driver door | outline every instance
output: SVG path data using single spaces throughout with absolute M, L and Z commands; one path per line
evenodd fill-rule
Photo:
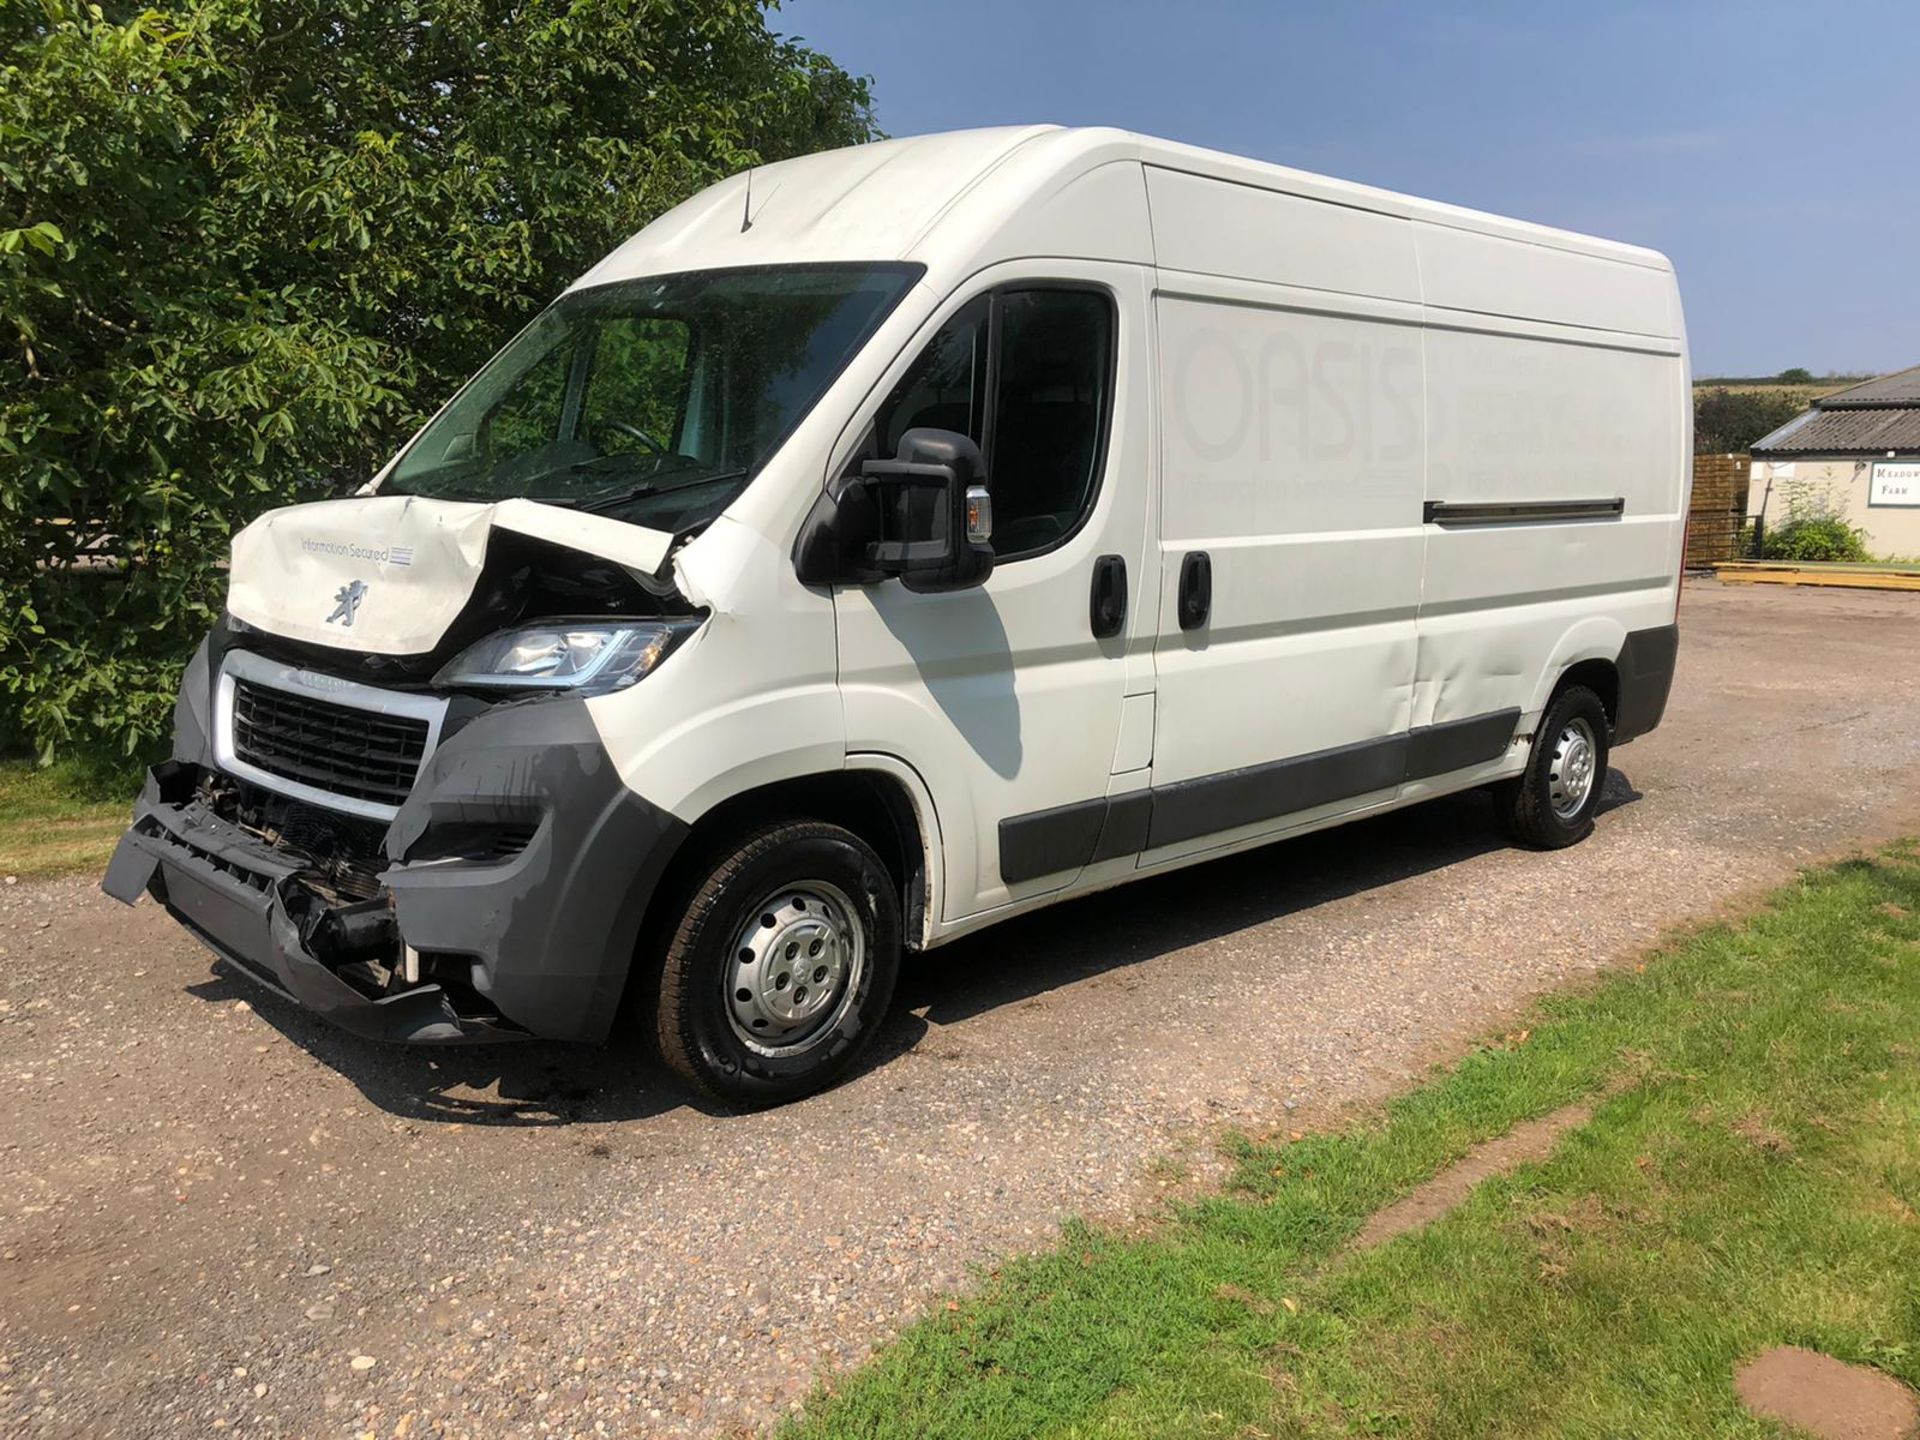
M 901 356 L 854 428 L 863 438 L 849 464 L 890 455 L 906 430 L 929 427 L 966 434 L 981 447 L 993 506 L 995 568 L 983 586 L 944 593 L 913 593 L 896 580 L 835 590 L 840 669 L 850 751 L 888 753 L 915 767 L 934 795 L 945 861 L 942 919 L 948 922 L 1069 886 L 1096 853 L 1128 686 L 1128 648 L 1137 633 L 1151 649 L 1153 588 L 1145 575 L 1148 465 L 1145 281 L 1135 267 L 1048 260 L 995 267 L 948 301 Z M 1095 587 L 1117 581 L 1122 605 L 1094 616 Z

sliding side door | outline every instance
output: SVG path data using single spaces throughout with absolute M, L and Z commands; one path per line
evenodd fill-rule
M 1226 303 L 1206 293 L 1167 293 L 1165 276 L 1156 311 L 1162 355 L 1161 589 L 1156 664 L 1157 700 L 1149 863 L 1394 799 L 1405 774 L 1420 584 L 1423 435 L 1417 327 L 1376 316 L 1321 314 L 1287 303 Z

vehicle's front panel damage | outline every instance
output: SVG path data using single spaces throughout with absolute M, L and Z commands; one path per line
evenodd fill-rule
M 687 827 L 624 785 L 580 696 L 539 689 L 484 693 L 434 686 L 433 675 L 474 636 L 543 616 L 684 616 L 692 607 L 619 564 L 504 528 L 491 536 L 463 603 L 428 650 L 399 657 L 294 639 L 230 617 L 219 625 L 188 666 L 176 712 L 174 757 L 152 771 L 103 886 L 127 903 L 148 892 L 226 960 L 344 1028 L 380 1039 L 441 1042 L 529 1035 L 594 1042 L 609 1032 L 631 967 L 645 906 Z
M 461 622 L 488 614 L 486 585 L 504 576 L 496 555 L 503 539 L 567 550 L 578 562 L 620 567 L 656 596 L 675 593 L 667 565 L 673 536 L 638 525 L 518 499 L 488 504 L 427 499 L 409 495 L 375 495 L 282 508 L 265 514 L 234 536 L 228 611 L 240 621 L 294 641 L 372 656 L 407 656 L 434 652 Z
M 474 720 L 436 752 L 412 798 L 389 828 L 325 812 L 223 775 L 204 762 L 174 760 L 155 768 L 105 880 L 106 892 L 129 902 L 147 890 L 217 952 L 342 1027 L 385 1040 L 440 1041 L 528 1034 L 589 1041 L 605 1038 L 625 984 L 644 906 L 686 827 L 625 788 L 590 727 L 580 700 L 548 699 L 509 705 Z

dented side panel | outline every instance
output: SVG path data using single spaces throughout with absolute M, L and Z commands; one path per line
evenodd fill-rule
M 1671 268 L 1646 252 L 1599 254 L 1516 242 L 1413 212 L 1352 214 L 1336 206 L 1183 176 L 1184 220 L 1156 228 L 1162 572 L 1149 850 L 1142 864 L 1164 863 L 1511 775 L 1522 766 L 1535 720 L 1570 665 L 1596 660 L 1619 666 L 1623 739 L 1657 722 L 1671 672 L 1673 624 L 1688 480 L 1686 359 Z M 1245 213 L 1272 242 L 1238 252 L 1193 217 L 1210 204 Z M 1198 623 L 1180 623 L 1188 560 L 1204 557 L 1211 599 Z
M 1417 709 L 1436 721 L 1517 706 L 1530 727 L 1568 667 L 1590 659 L 1617 663 L 1630 633 L 1673 621 L 1688 468 L 1686 364 L 1678 342 L 1626 336 L 1539 334 L 1490 316 L 1472 329 L 1434 326 L 1425 333 L 1428 404 L 1432 423 L 1426 499 L 1443 505 L 1505 503 L 1541 514 L 1537 521 L 1461 525 L 1428 523 L 1421 611 Z M 1620 512 L 1611 518 L 1571 521 L 1550 518 L 1555 503 L 1617 500 Z M 1636 272 L 1635 284 L 1671 286 L 1671 277 Z

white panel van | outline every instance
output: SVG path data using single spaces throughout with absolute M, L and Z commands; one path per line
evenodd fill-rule
M 1659 254 L 1116 131 L 1031 127 L 891 141 L 767 166 L 705 190 L 610 254 L 506 346 L 356 497 L 272 511 L 235 537 L 227 611 L 185 673 L 172 759 L 154 770 L 104 884 L 126 901 L 148 891 L 232 965 L 358 1033 L 415 1042 L 533 1035 L 593 1041 L 633 1024 L 694 1084 L 739 1105 L 789 1100 L 843 1075 L 884 1015 L 902 957 L 1050 902 L 1468 787 L 1488 787 L 1522 842 L 1563 847 L 1591 831 L 1611 750 L 1658 724 L 1672 678 L 1690 456 L 1688 359 L 1673 269 Z

